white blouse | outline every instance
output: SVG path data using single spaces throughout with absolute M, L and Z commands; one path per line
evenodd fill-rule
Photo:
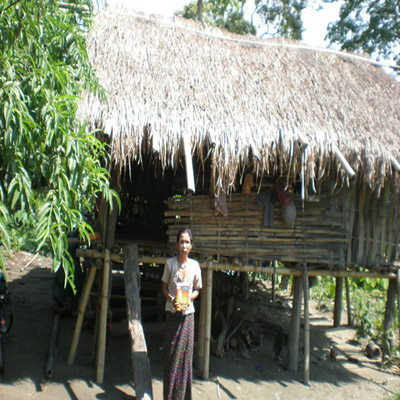
M 168 259 L 165 265 L 162 280 L 167 286 L 169 293 L 174 297 L 176 297 L 176 293 L 177 287 L 176 283 L 179 282 L 189 285 L 189 295 L 195 290 L 199 291 L 202 287 L 202 281 L 200 265 L 196 260 L 189 258 L 187 262 L 183 265 L 180 265 L 176 256 Z M 166 299 L 165 311 L 176 312 L 170 299 Z M 185 315 L 195 312 L 193 302 L 190 302 L 189 308 L 181 312 Z

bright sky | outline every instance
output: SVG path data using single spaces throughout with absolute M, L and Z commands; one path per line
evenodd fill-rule
M 336 3 L 326 4 L 323 11 L 307 10 L 303 11 L 303 22 L 306 30 L 303 33 L 303 42 L 315 46 L 326 47 L 327 43 L 324 43 L 324 38 L 326 34 L 326 29 L 329 22 L 332 22 L 337 19 L 340 4 Z M 191 0 L 106 0 L 110 4 L 122 4 L 129 7 L 147 14 L 159 14 L 168 16 L 172 16 L 175 11 L 183 9 L 184 5 L 188 4 Z M 248 6 L 248 20 L 255 7 L 252 6 Z M 251 0 L 247 3 L 253 3 Z

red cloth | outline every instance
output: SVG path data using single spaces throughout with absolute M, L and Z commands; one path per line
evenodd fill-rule
M 273 187 L 273 190 L 275 190 L 278 196 L 278 198 L 281 204 L 283 205 L 287 205 L 291 204 L 292 200 L 292 195 L 290 191 L 284 189 L 284 186 L 280 183 L 275 183 Z

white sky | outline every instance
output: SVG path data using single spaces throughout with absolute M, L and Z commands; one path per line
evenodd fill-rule
M 303 33 L 303 42 L 315 46 L 326 47 L 328 44 L 323 41 L 326 34 L 326 30 L 328 23 L 336 20 L 338 15 L 340 4 L 336 3 L 331 4 L 327 4 L 322 11 L 316 11 L 310 9 L 303 11 L 303 23 L 306 30 Z M 168 16 L 172 16 L 175 11 L 183 9 L 184 5 L 188 4 L 191 0 L 106 0 L 110 4 L 122 4 L 129 7 L 147 14 L 159 14 Z M 248 8 L 249 20 L 254 7 L 249 5 Z M 251 0 L 247 2 L 254 4 Z

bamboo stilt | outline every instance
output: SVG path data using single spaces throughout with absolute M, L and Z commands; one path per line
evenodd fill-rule
M 68 359 L 68 366 L 73 364 L 81 332 L 84 315 L 85 314 L 91 290 L 93 285 L 97 270 L 96 264 L 94 263 L 91 268 L 82 293 L 79 304 L 78 311 L 77 320 L 75 326 L 74 333 L 69 354 Z
M 302 302 L 303 278 L 300 276 L 294 276 L 293 279 L 294 290 L 292 312 L 291 323 L 289 335 L 289 351 L 288 370 L 292 372 L 297 372 L 298 368 L 299 339 L 300 333 L 301 310 Z
M 276 277 L 276 273 L 277 261 L 274 261 L 273 266 L 272 283 L 272 302 L 274 305 L 275 301 L 275 291 Z
M 342 305 L 343 285 L 343 277 L 337 277 L 336 280 L 335 296 L 334 315 L 334 324 L 333 322 L 334 327 L 338 327 L 341 325 Z
M 386 306 L 385 310 L 384 321 L 383 331 L 384 329 L 383 338 L 383 348 L 382 355 L 383 359 L 387 358 L 391 353 L 393 346 L 393 338 L 392 336 L 394 324 L 394 313 L 395 303 L 397 288 L 397 284 L 395 279 L 390 279 L 387 294 Z
M 202 276 L 203 288 L 201 292 L 200 303 L 200 311 L 198 331 L 197 350 L 197 359 L 196 364 L 197 362 L 196 368 L 197 366 L 198 371 L 203 371 L 204 363 L 204 353 L 205 337 L 205 333 L 207 306 L 206 299 L 207 301 L 206 293 L 206 289 L 204 288 L 206 283 L 206 270 L 202 269 Z
M 352 309 L 351 302 L 350 289 L 349 285 L 349 281 L 348 277 L 345 277 L 345 285 L 346 295 L 347 313 L 347 318 L 348 326 L 353 326 Z
M 206 272 L 207 279 L 206 280 L 206 306 L 207 304 L 206 313 L 205 340 L 204 341 L 204 361 L 202 374 L 202 378 L 206 380 L 209 378 L 209 371 L 210 353 L 211 331 L 211 325 L 212 303 L 212 285 L 213 271 L 210 265 Z
M 102 282 L 101 299 L 100 311 L 99 330 L 98 336 L 97 359 L 97 364 L 96 381 L 98 384 L 102 384 L 104 379 L 105 355 L 107 324 L 108 305 L 109 291 L 110 265 L 110 251 L 107 249 L 105 249 L 104 265 L 103 270 Z
M 310 334 L 309 311 L 309 289 L 308 280 L 307 267 L 305 263 L 304 272 L 304 277 L 303 282 L 304 288 L 304 371 L 303 380 L 304 384 L 309 385 L 310 365 Z

